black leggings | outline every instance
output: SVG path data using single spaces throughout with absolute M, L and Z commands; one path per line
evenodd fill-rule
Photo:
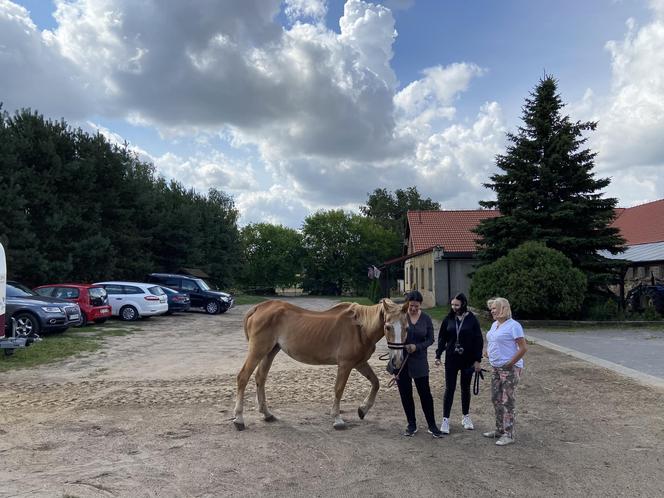
M 416 427 L 415 405 L 413 395 L 412 380 L 414 380 L 420 399 L 422 407 L 429 429 L 437 428 L 435 419 L 433 398 L 430 389 L 428 376 L 420 377 L 413 379 L 411 378 L 407 368 L 404 368 L 399 377 L 398 386 L 401 399 L 404 410 L 409 426 Z
M 463 367 L 456 361 L 446 356 L 445 365 L 445 375 L 446 387 L 444 397 L 443 418 L 449 418 L 453 402 L 457 381 L 457 375 L 460 370 L 461 376 L 460 382 L 461 390 L 462 409 L 463 415 L 467 415 L 469 411 L 471 395 L 470 390 L 470 386 L 474 369 L 473 367 Z

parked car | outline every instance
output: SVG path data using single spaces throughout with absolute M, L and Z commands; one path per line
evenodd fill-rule
M 141 317 L 146 317 L 163 314 L 168 311 L 168 305 L 166 295 L 160 286 L 147 283 L 115 281 L 108 282 L 98 282 L 93 285 L 103 287 L 106 291 L 108 295 L 108 301 L 111 306 L 113 315 L 117 316 L 122 320 L 130 321 L 139 319 Z
M 179 292 L 164 286 L 160 286 L 162 290 L 166 293 L 168 301 L 168 310 L 166 314 L 171 314 L 175 312 L 182 312 L 187 311 L 191 308 L 191 303 L 188 294 Z
M 14 318 L 16 325 L 16 332 L 21 335 L 29 335 L 47 331 L 63 331 L 70 327 L 79 325 L 81 320 L 81 311 L 78 304 L 61 299 L 39 295 L 27 287 L 15 281 L 7 281 L 6 290 L 6 310 L 7 326 L 10 318 Z
M 112 311 L 111 307 L 108 303 L 108 298 L 106 290 L 102 287 L 88 284 L 50 284 L 37 287 L 33 290 L 41 295 L 55 298 L 77 303 L 81 310 L 81 326 L 84 326 L 90 322 L 101 323 L 105 322 L 111 315 Z
M 153 282 L 170 288 L 179 292 L 188 293 L 192 307 L 203 308 L 208 314 L 224 313 L 234 305 L 234 299 L 230 294 L 220 291 L 212 289 L 203 279 L 195 277 L 184 275 L 161 273 L 153 273 L 147 276 L 148 282 Z

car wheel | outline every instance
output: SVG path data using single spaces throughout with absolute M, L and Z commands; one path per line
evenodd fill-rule
M 211 314 L 215 314 L 219 313 L 220 309 L 220 306 L 219 302 L 215 301 L 208 301 L 206 304 L 205 309 L 206 313 Z
M 121 320 L 128 321 L 133 321 L 138 319 L 139 315 L 137 310 L 134 306 L 126 305 L 128 306 L 123 306 L 120 310 L 119 316 Z
M 99 324 L 105 323 L 108 320 L 105 318 L 94 319 L 94 323 Z
M 79 323 L 78 327 L 84 327 L 88 324 L 88 320 L 85 314 L 86 313 L 81 312 L 81 316 L 80 325 Z
M 35 316 L 30 313 L 25 312 L 17 314 L 13 317 L 16 321 L 16 334 L 23 335 L 38 334 L 40 330 L 40 326 L 39 322 Z

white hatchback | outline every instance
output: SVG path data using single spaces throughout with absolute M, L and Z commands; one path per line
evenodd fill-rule
M 110 281 L 108 282 L 98 282 L 94 284 L 105 288 L 108 296 L 108 301 L 112 308 L 112 315 L 117 316 L 123 321 L 137 320 L 138 318 L 163 314 L 168 311 L 167 295 L 164 292 L 158 285 L 146 283 L 117 281 Z

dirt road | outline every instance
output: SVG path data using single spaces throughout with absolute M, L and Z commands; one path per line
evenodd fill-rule
M 248 390 L 245 415 L 248 430 L 237 433 L 231 422 L 236 374 L 243 361 L 246 346 L 241 319 L 248 306 L 240 306 L 215 317 L 197 313 L 147 319 L 133 335 L 108 338 L 100 351 L 53 365 L 5 374 L 0 395 L 0 496 L 43 497 L 109 497 L 330 496 L 500 496 L 664 496 L 664 404 L 661 390 L 642 386 L 609 371 L 533 345 L 526 357 L 527 368 L 518 395 L 517 444 L 502 449 L 480 435 L 492 425 L 487 380 L 470 407 L 477 430 L 462 431 L 459 399 L 453 407 L 451 436 L 434 441 L 420 424 L 420 431 L 413 439 L 399 436 L 405 424 L 397 390 L 385 388 L 388 378 L 376 354 L 373 363 L 382 383 L 376 405 L 362 422 L 355 411 L 370 387 L 360 374 L 352 374 L 342 405 L 351 428 L 334 432 L 329 415 L 335 368 L 300 365 L 279 353 L 267 383 L 268 403 L 279 421 L 267 425 L 255 411 L 253 381 Z M 440 417 L 443 373 L 431 363 L 437 413 Z M 299 298 L 296 303 L 315 308 L 327 308 L 329 301 Z

